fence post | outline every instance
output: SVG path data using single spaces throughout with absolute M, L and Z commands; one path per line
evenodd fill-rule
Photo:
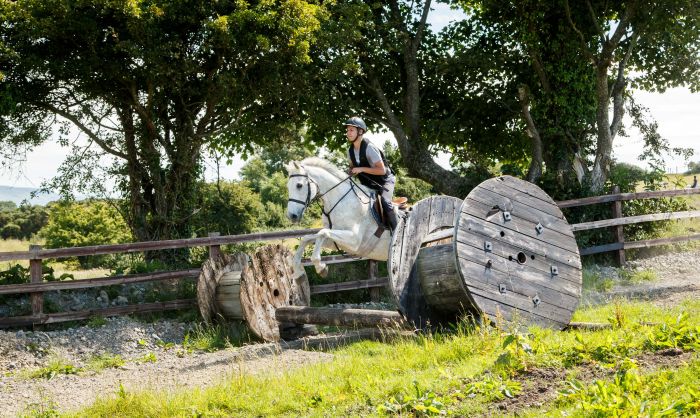
M 209 245 L 208 247 L 209 251 L 209 255 L 210 259 L 214 259 L 219 257 L 221 253 L 220 245 Z M 219 237 L 221 233 L 217 232 L 209 232 L 208 235 L 210 237 Z
M 31 283 L 42 283 L 42 261 L 38 256 L 38 252 L 42 249 L 41 245 L 30 244 L 29 251 L 33 253 L 30 262 L 30 271 Z M 32 315 L 35 317 L 40 317 L 43 313 L 43 292 L 34 292 L 29 294 L 32 308 Z
M 368 260 L 368 279 L 371 280 L 376 279 L 378 275 L 378 262 L 375 260 Z M 381 288 L 379 287 L 372 287 L 368 290 L 370 290 L 370 300 L 373 302 L 377 302 L 380 300 Z
M 624 245 L 625 240 L 623 230 L 623 225 L 613 226 L 614 238 L 614 242 Z M 619 200 L 617 200 L 612 203 L 612 218 L 622 218 L 622 202 Z M 615 251 L 615 260 L 617 264 L 621 267 L 625 265 L 626 260 L 625 251 L 623 247 Z M 620 194 L 620 189 L 618 185 L 613 186 L 613 194 Z

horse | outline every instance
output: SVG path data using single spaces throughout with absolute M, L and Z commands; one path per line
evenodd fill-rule
M 324 278 L 328 273 L 327 266 L 321 262 L 321 250 L 338 248 L 346 253 L 373 260 L 384 261 L 388 259 L 391 236 L 389 228 L 378 228 L 378 223 L 370 213 L 371 208 L 370 197 L 374 191 L 357 183 L 348 175 L 328 161 L 315 157 L 309 157 L 299 162 L 293 161 L 285 166 L 289 176 L 287 184 L 288 193 L 287 216 L 292 223 L 300 222 L 306 209 L 317 199 L 321 200 L 323 207 L 323 228 L 315 234 L 303 236 L 295 256 L 295 275 L 304 274 L 301 261 L 305 248 L 312 241 L 316 241 L 311 260 L 317 272 Z

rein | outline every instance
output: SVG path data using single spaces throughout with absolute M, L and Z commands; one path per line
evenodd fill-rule
M 304 211 L 306 210 L 311 203 L 318 200 L 347 180 L 351 178 L 351 175 L 341 180 L 332 187 L 323 193 L 318 193 L 311 199 L 311 183 L 315 184 L 319 192 L 320 190 L 319 184 L 309 177 L 308 173 L 304 174 L 293 174 L 288 177 L 305 177 L 307 180 L 307 196 L 305 202 L 297 199 L 289 198 L 288 201 L 298 203 L 303 205 L 302 216 Z M 328 220 L 330 229 L 332 229 L 332 222 L 330 215 L 332 212 L 345 197 L 352 191 L 354 191 L 355 185 L 351 180 L 351 187 L 333 206 L 327 213 L 321 204 L 321 210 L 323 214 Z

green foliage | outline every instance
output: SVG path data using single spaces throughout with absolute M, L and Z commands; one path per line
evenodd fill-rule
M 43 206 L 23 204 L 17 208 L 13 202 L 0 202 L 0 204 L 5 203 L 5 205 L 0 206 L 0 238 L 5 239 L 28 239 L 37 233 L 48 221 L 48 210 Z M 12 203 L 11 207 L 7 203 Z
M 152 352 L 148 352 L 142 356 L 137 359 L 136 361 L 140 363 L 156 363 L 157 361 L 157 356 Z
M 648 334 L 648 339 L 645 345 L 648 349 L 657 350 L 668 348 L 679 348 L 685 350 L 700 350 L 700 326 L 689 324 L 689 314 L 683 311 L 676 319 L 675 323 L 669 324 L 665 323 L 657 326 Z
M 656 281 L 658 278 L 656 272 L 652 270 L 647 269 L 643 270 L 637 270 L 621 269 L 619 274 L 622 279 L 626 282 L 630 284 L 638 284 L 646 282 Z
M 72 364 L 68 363 L 63 359 L 59 358 L 52 358 L 46 366 L 32 371 L 28 373 L 28 378 L 41 378 L 50 379 L 61 374 L 77 374 L 82 371 L 82 369 Z
M 107 324 L 107 320 L 103 317 L 101 316 L 91 316 L 87 323 L 87 326 L 91 328 L 99 328 Z
M 414 393 L 410 394 L 400 394 L 392 397 L 377 408 L 378 413 L 390 415 L 397 415 L 401 416 L 407 414 L 418 417 L 441 415 L 446 415 L 445 403 L 436 394 L 429 390 L 422 390 L 419 386 L 417 381 L 413 381 Z
M 251 342 L 254 338 L 244 323 L 236 324 L 219 324 L 209 325 L 197 323 L 186 333 L 182 345 L 184 349 L 188 351 L 197 350 L 211 352 Z
M 603 278 L 599 272 L 588 269 L 583 269 L 583 289 L 588 290 L 594 290 L 600 292 L 606 292 L 611 290 L 614 286 L 614 281 L 610 278 Z
M 693 416 L 700 410 L 700 394 L 695 388 L 689 387 L 685 382 L 677 380 L 682 376 L 676 377 L 672 371 L 663 371 L 648 375 L 641 374 L 634 360 L 625 359 L 620 362 L 614 377 L 612 381 L 597 380 L 592 384 L 587 385 L 580 381 L 574 379 L 567 382 L 567 388 L 561 391 L 558 404 L 572 405 L 576 410 L 564 412 L 565 416 L 573 412 L 577 415 L 601 417 L 613 416 L 617 417 L 640 416 Z M 669 393 L 669 388 L 674 388 L 674 393 Z
M 534 352 L 531 346 L 531 342 L 527 336 L 517 332 L 507 334 L 503 340 L 502 347 L 505 351 L 499 355 L 495 363 L 495 369 L 503 373 L 507 376 L 512 376 L 527 369 Z
M 700 161 L 698 162 L 689 162 L 688 165 L 688 170 L 685 174 L 691 175 L 692 174 L 700 174 Z
M 104 354 L 95 355 L 89 359 L 86 368 L 87 370 L 98 371 L 110 368 L 119 368 L 123 367 L 126 363 L 124 359 L 119 355 L 108 353 L 102 353 Z
M 499 401 L 508 398 L 514 398 L 518 396 L 522 390 L 522 385 L 516 381 L 496 375 L 487 374 L 483 379 L 467 384 L 466 389 L 467 395 L 482 395 L 487 402 Z
M 3 44 L 0 54 L 0 150 L 10 155 L 17 147 L 33 147 L 59 133 L 59 142 L 69 146 L 76 128 L 90 139 L 88 146 L 75 148 L 59 170 L 59 178 L 49 183 L 66 196 L 79 192 L 107 194 L 105 177 L 112 177 L 125 200 L 125 217 L 136 238 L 141 241 L 192 236 L 191 219 L 197 208 L 197 183 L 202 171 L 202 155 L 207 148 L 223 149 L 229 155 L 242 150 L 252 151 L 255 144 L 269 144 L 290 131 L 293 116 L 299 114 L 300 68 L 309 61 L 309 52 L 323 17 L 323 8 L 315 2 L 297 1 L 210 2 L 197 0 L 149 2 L 119 2 L 96 0 L 74 3 L 51 1 L 0 2 L 4 24 L 0 28 Z M 111 157 L 113 163 L 105 165 L 103 156 Z M 109 127 L 102 125 L 109 118 Z
M 85 201 L 77 203 L 70 203 L 66 202 L 51 206 L 49 210 L 49 221 L 40 232 L 40 236 L 45 239 L 46 248 L 57 248 L 122 243 L 131 241 L 131 235 L 127 225 L 117 210 L 106 201 Z M 77 258 L 82 268 L 101 266 L 109 259 L 105 256 L 85 256 Z
M 256 230 L 261 226 L 259 220 L 264 215 L 265 209 L 258 194 L 251 190 L 244 182 L 226 181 L 221 181 L 216 184 L 201 184 L 201 201 L 199 205 L 200 209 L 193 223 L 195 231 L 199 236 L 206 236 L 208 232 L 219 232 L 223 235 L 230 235 L 248 233 Z
M 31 280 L 31 276 L 29 268 L 24 267 L 20 264 L 16 264 L 7 269 L 9 270 L 0 271 L 0 285 L 5 284 L 20 284 L 29 283 Z M 48 282 L 54 281 L 73 280 L 74 276 L 69 273 L 64 273 L 57 277 L 54 274 L 54 269 L 45 263 L 42 263 L 42 280 Z

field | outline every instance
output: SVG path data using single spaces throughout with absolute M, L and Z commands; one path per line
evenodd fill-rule
M 258 376 L 240 371 L 246 368 L 232 365 L 232 375 L 206 389 L 164 393 L 156 390 L 133 392 L 121 389 L 109 399 L 100 399 L 92 406 L 77 412 L 75 416 L 353 416 L 503 415 L 535 416 L 621 416 L 694 415 L 700 412 L 700 303 L 694 296 L 670 308 L 649 302 L 616 302 L 603 306 L 581 309 L 575 315 L 575 321 L 611 323 L 612 329 L 593 331 L 555 331 L 536 328 L 523 329 L 510 326 L 480 327 L 464 322 L 449 332 L 430 334 L 384 342 L 363 342 L 333 351 L 333 360 L 288 371 L 277 367 Z

